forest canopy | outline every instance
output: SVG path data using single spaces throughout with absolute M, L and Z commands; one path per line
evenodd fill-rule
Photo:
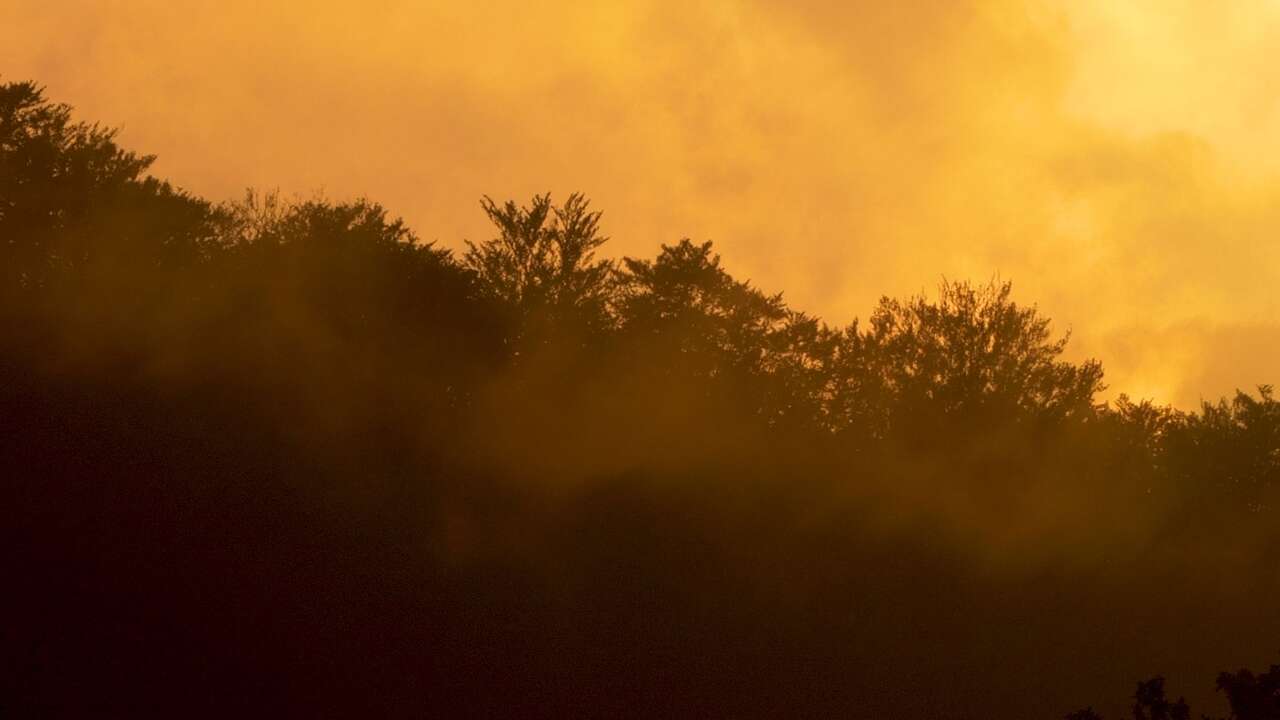
M 455 251 L 424 241 L 375 201 L 295 200 L 253 190 L 235 202 L 206 201 L 147 174 L 153 158 L 119 148 L 114 131 L 78 121 L 32 82 L 0 83 L 0 368 L 5 425 L 7 562 L 21 581 L 9 608 L 16 619 L 0 708 L 124 712 L 183 706 L 201 692 L 198 713 L 330 706 L 401 715 L 462 708 L 465 715 L 1000 717 L 1060 716 L 1163 664 L 1182 678 L 1269 659 L 1280 632 L 1280 404 L 1267 384 L 1185 411 L 1123 396 L 1105 403 L 1102 365 L 1065 359 L 1069 337 L 1004 282 L 943 281 L 932 295 L 882 299 L 865 319 L 830 325 L 730 272 L 711 242 L 667 239 L 653 258 L 609 257 L 602 215 L 584 195 L 480 202 L 494 235 Z

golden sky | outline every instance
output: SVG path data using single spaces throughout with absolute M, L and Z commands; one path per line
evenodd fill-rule
M 715 240 L 730 270 L 839 325 L 868 313 L 877 297 L 931 290 L 940 278 L 1011 278 L 1018 298 L 1038 305 L 1073 337 L 1072 354 L 1102 359 L 1112 388 L 1185 406 L 1280 377 L 1280 4 L 1280 0 L 892 0 L 515 2 L 156 0 L 0 0 L 0 72 L 8 80 L 35 79 L 86 119 L 121 126 L 124 145 L 160 156 L 155 173 L 214 200 L 238 196 L 246 186 L 341 198 L 365 194 L 404 216 L 422 237 L 454 246 L 489 234 L 477 200 L 584 190 L 603 211 L 615 254 L 649 255 L 682 236 Z

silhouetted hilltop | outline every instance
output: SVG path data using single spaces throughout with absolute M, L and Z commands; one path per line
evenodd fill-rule
M 942 283 L 935 297 L 884 298 L 865 320 L 834 327 L 731 275 L 709 243 L 673 242 L 651 258 L 607 259 L 600 215 L 583 196 L 481 203 L 495 235 L 458 253 L 423 242 L 374 202 L 287 201 L 254 192 L 237 202 L 210 203 L 146 174 L 151 159 L 118 148 L 111 131 L 77 122 L 32 83 L 0 84 L 0 396 L 6 596 L 0 709 L 15 717 L 141 716 L 752 717 L 982 718 L 1062 717 L 1067 708 L 1123 697 L 1129 679 L 1164 671 L 1201 707 L 1229 700 L 1237 719 L 1275 718 L 1274 675 L 1222 675 L 1220 696 L 1193 684 L 1225 666 L 1265 664 L 1280 645 L 1280 406 L 1267 385 L 1187 412 L 1125 398 L 1102 404 L 1103 367 L 1062 357 L 1067 340 L 1006 284 Z M 1177 719 L 1161 685 L 1142 684 L 1135 717 Z

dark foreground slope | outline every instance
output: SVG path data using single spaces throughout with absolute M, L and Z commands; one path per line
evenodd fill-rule
M 0 709 L 15 717 L 154 716 L 730 717 L 1053 718 L 1090 703 L 1120 718 L 1135 680 L 1160 671 L 1201 710 L 1227 712 L 1211 681 L 1222 667 L 1262 667 L 1280 651 L 1279 407 L 1267 388 L 1186 414 L 1144 403 L 1097 404 L 1101 367 L 1067 361 L 1047 322 L 1000 286 L 944 285 L 937 299 L 884 300 L 866 322 L 833 329 L 726 273 L 709 246 L 682 241 L 649 260 L 601 261 L 598 217 L 583 200 L 485 205 L 496 237 L 459 256 L 423 244 L 371 202 L 284 204 L 266 196 L 217 207 L 145 176 L 148 160 L 119 150 L 108 133 L 78 124 L 29 84 L 0 85 L 0 464 L 3 471 L 3 623 Z

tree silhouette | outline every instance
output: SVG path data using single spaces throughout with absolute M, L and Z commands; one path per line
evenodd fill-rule
M 93 269 L 96 281 L 105 282 L 104 274 L 124 274 L 150 262 L 171 268 L 192 264 L 201 256 L 201 242 L 209 238 L 208 205 L 144 174 L 154 158 L 122 150 L 114 142 L 115 132 L 70 120 L 70 107 L 47 102 L 40 87 L 30 83 L 0 84 L 0 234 L 8 240 L 0 246 L 5 292 L 40 291 L 54 292 L 68 272 Z
M 1174 481 L 1193 485 L 1204 508 L 1223 507 L 1230 511 L 1242 508 L 1251 513 L 1267 515 L 1276 510 L 1280 488 L 1280 429 L 1280 403 L 1273 396 L 1271 386 L 1260 386 L 1258 398 L 1239 391 L 1230 402 L 1223 398 L 1217 403 L 1203 403 L 1200 413 L 1187 415 L 1169 440 L 1168 455 L 1172 470 L 1178 474 Z
M 1245 668 L 1232 673 L 1225 672 L 1218 674 L 1217 689 L 1225 695 L 1229 703 L 1230 715 L 1223 720 L 1275 720 L 1280 717 L 1280 665 L 1272 665 L 1268 671 L 1258 676 Z M 1134 720 L 1190 720 L 1190 710 L 1184 698 L 1171 703 L 1166 698 L 1163 678 L 1158 676 L 1138 683 L 1131 712 Z M 1065 720 L 1103 720 L 1091 707 L 1067 715 Z M 1202 715 L 1205 720 L 1209 720 L 1208 716 Z
M 523 323 L 578 323 L 589 331 L 600 331 L 610 325 L 609 305 L 613 290 L 613 263 L 596 259 L 595 252 L 609 239 L 599 234 L 600 213 L 589 211 L 589 201 L 580 194 L 570 195 L 561 206 L 553 206 L 549 194 L 534 197 L 529 205 L 522 207 L 511 201 L 500 205 L 486 196 L 481 206 L 498 231 L 497 238 L 478 244 L 468 242 L 462 265 L 476 274 L 481 290 L 515 310 Z
M 1165 698 L 1164 681 L 1163 677 L 1156 677 L 1149 680 L 1140 682 L 1135 693 L 1135 703 L 1133 707 L 1133 714 L 1134 720 L 1189 720 L 1190 714 L 1189 708 L 1182 698 L 1175 702 L 1171 703 Z
M 1094 395 L 1102 389 L 1102 367 L 1094 360 L 1076 366 L 1060 359 L 1069 337 L 1052 339 L 1048 319 L 1039 316 L 1034 308 L 1021 307 L 1011 300 L 1011 283 L 975 287 L 966 283 L 943 282 L 936 303 L 919 296 L 904 302 L 883 298 L 863 332 L 851 331 L 854 352 L 870 356 L 876 378 L 893 402 L 909 406 L 926 405 L 943 414 L 987 412 L 1018 416 L 1065 416 L 1087 414 L 1093 409 Z
M 1257 675 L 1248 670 L 1242 669 L 1232 673 L 1222 672 L 1217 679 L 1217 689 L 1227 696 L 1232 711 L 1228 720 L 1275 720 L 1280 717 L 1280 665 L 1272 665 L 1267 672 Z

